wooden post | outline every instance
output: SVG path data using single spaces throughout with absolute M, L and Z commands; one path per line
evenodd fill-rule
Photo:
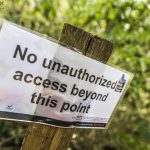
M 69 24 L 64 24 L 64 27 L 62 31 L 61 36 L 59 40 L 62 43 L 67 46 L 75 48 L 80 52 L 85 55 L 92 58 L 105 63 L 107 62 L 111 54 L 112 49 L 114 45 L 110 42 L 104 39 L 102 39 L 87 32 L 83 30 Z M 74 130 L 75 129 L 70 129 L 54 127 L 46 125 L 37 124 L 33 123 L 30 123 L 28 129 L 27 133 L 25 137 L 22 145 L 21 150 L 66 150 L 69 144 L 73 134 Z

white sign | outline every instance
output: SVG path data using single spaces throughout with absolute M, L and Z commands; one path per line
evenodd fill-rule
M 37 122 L 66 127 L 79 127 L 96 128 L 107 127 L 111 116 L 118 102 L 125 92 L 129 83 L 133 77 L 131 74 L 99 62 L 75 52 L 54 42 L 39 36 L 26 29 L 20 27 L 4 20 L 4 22 L 0 32 L 0 117 L 2 118 Z

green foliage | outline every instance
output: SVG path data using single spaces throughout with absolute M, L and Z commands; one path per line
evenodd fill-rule
M 14 146 L 16 148 L 17 146 L 21 146 L 22 139 L 25 133 L 26 124 L 25 126 L 25 124 L 9 121 L 0 121 L 0 128 L 1 126 L 0 133 L 1 133 L 0 136 L 0 149 L 2 149 L 1 147 L 13 146 L 11 148 L 11 150 L 12 150 Z
M 41 0 L 28 0 L 24 1 L 19 0 L 5 2 L 5 9 L 1 11 L 0 17 L 1 16 L 11 21 L 52 37 L 58 39 L 65 21 L 82 28 L 87 31 L 110 40 L 114 43 L 114 52 L 109 62 L 127 70 L 135 74 L 134 79 L 119 108 L 116 113 L 112 122 L 108 130 L 78 130 L 78 132 L 74 134 L 74 137 L 70 147 L 71 150 L 144 150 L 150 150 L 150 50 L 150 35 L 149 37 L 150 30 L 150 4 L 148 4 L 148 0 L 108 0 L 82 0 L 78 1 L 74 0 Z M 1 122 L 0 126 L 2 135 L 5 138 L 9 136 L 16 140 L 13 144 L 19 144 L 24 135 L 22 130 L 21 125 L 14 128 L 14 123 L 8 123 Z

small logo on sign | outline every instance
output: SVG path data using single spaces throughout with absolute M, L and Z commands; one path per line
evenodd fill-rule
M 116 88 L 115 89 L 116 92 L 122 92 L 124 86 L 126 82 L 125 76 L 124 73 L 121 77 L 121 78 L 117 84 Z
M 7 105 L 6 109 L 11 110 L 13 109 L 13 104 L 11 105 Z

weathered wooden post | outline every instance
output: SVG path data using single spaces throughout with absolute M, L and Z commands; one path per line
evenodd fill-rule
M 102 62 L 105 63 L 107 62 L 111 54 L 111 52 L 113 48 L 113 44 L 110 42 L 104 39 L 102 39 L 87 32 L 83 31 L 83 30 L 69 24 L 64 24 L 64 27 L 59 41 L 66 45 L 70 47 L 73 47 L 77 49 L 83 54 L 87 56 Z M 74 129 L 70 129 L 54 127 L 50 126 L 32 123 L 30 123 L 27 133 L 25 137 L 22 145 L 21 150 L 66 150 L 71 140 Z

